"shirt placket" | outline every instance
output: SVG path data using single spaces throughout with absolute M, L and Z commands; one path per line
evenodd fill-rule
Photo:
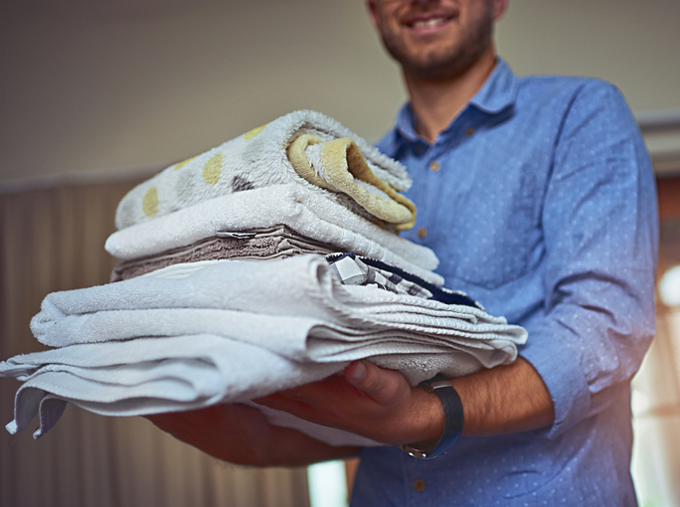
M 455 159 L 453 152 L 469 141 L 476 131 L 476 125 L 474 114 L 468 109 L 461 114 L 448 129 L 441 134 L 433 145 L 423 152 L 416 177 L 426 178 L 426 183 L 420 186 L 424 195 L 418 195 L 417 198 L 420 204 L 418 211 L 421 217 L 416 226 L 416 235 L 423 244 L 429 244 L 428 235 L 432 241 L 430 226 L 436 224 L 441 210 L 440 206 L 430 204 L 434 199 L 430 199 L 446 181 L 452 178 L 451 172 L 458 169 L 452 166 L 451 159 Z

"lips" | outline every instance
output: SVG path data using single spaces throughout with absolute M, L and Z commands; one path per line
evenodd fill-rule
M 406 27 L 415 31 L 426 32 L 434 31 L 450 22 L 456 17 L 457 13 L 442 14 L 440 13 L 432 13 L 427 15 L 423 14 L 406 18 L 403 23 Z
M 406 23 L 407 26 L 411 28 L 431 28 L 435 27 L 440 26 L 450 21 L 453 17 L 445 17 L 433 17 L 426 19 L 419 19 L 411 21 Z

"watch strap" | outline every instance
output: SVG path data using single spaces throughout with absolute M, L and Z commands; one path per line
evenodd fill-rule
M 431 379 L 425 381 L 420 384 L 425 389 L 438 395 L 442 402 L 445 415 L 445 427 L 442 435 L 433 448 L 426 450 L 419 449 L 410 445 L 402 445 L 402 450 L 414 457 L 422 459 L 429 459 L 443 454 L 449 450 L 459 439 L 462 433 L 464 421 L 463 405 L 459 395 L 448 379 L 439 374 Z

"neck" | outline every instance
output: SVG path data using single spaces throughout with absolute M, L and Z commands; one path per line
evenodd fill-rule
M 404 77 L 410 97 L 411 107 L 414 114 L 416 132 L 430 143 L 434 142 L 437 137 L 452 121 L 462 110 L 482 86 L 493 70 L 496 62 L 495 48 L 491 44 L 474 65 L 460 75 L 438 80 L 431 80 L 423 79 L 404 73 Z

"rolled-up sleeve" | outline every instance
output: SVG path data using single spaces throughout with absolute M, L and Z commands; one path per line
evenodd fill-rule
M 637 370 L 653 336 L 655 327 L 654 290 L 658 244 L 658 224 L 655 183 L 650 161 L 635 121 L 619 91 L 607 83 L 595 82 L 581 88 L 565 115 L 554 153 L 554 165 L 546 186 L 541 216 L 545 247 L 542 277 L 545 295 L 542 317 L 528 323 L 529 339 L 521 353 L 541 375 L 553 399 L 555 410 L 555 423 L 545 435 L 549 438 L 559 435 L 580 421 L 605 409 L 615 391 L 630 380 Z

